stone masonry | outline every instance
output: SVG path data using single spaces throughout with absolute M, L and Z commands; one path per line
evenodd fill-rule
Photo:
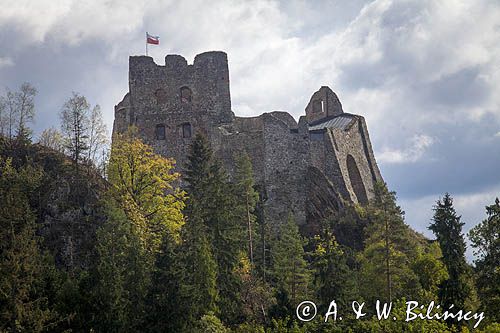
M 256 117 L 236 117 L 231 108 L 230 87 L 227 54 L 213 51 L 197 55 L 191 65 L 180 55 L 166 55 L 164 66 L 155 64 L 150 56 L 131 56 L 129 62 L 129 91 L 115 108 L 114 133 L 124 132 L 130 125 L 136 125 L 143 140 L 160 154 L 177 160 L 177 169 L 182 172 L 189 145 L 196 132 L 201 132 L 207 137 L 215 154 L 221 159 L 230 176 L 233 172 L 235 155 L 245 151 L 251 157 L 254 170 L 256 183 L 261 196 L 264 219 L 273 225 L 284 222 L 290 213 L 306 233 L 314 233 L 319 220 L 340 209 L 347 203 L 366 204 L 372 196 L 374 182 L 383 180 L 374 157 L 365 121 L 362 116 L 345 113 L 337 96 L 329 87 L 324 86 L 314 93 L 298 122 L 288 113 L 279 111 L 264 113 Z

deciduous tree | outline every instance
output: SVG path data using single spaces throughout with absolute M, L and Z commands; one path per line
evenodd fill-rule
M 166 158 L 154 153 L 152 148 L 141 141 L 135 129 L 131 128 L 125 134 L 115 134 L 108 170 L 108 178 L 115 196 L 121 203 L 122 207 L 134 224 L 135 230 L 139 236 L 145 248 L 151 253 L 155 253 L 161 244 L 161 240 L 166 232 L 178 238 L 181 226 L 185 223 L 182 211 L 185 205 L 184 200 L 184 193 L 178 186 L 178 181 L 180 174 L 174 171 L 174 160 Z

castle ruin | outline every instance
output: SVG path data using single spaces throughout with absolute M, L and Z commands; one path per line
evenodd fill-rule
M 166 55 L 164 66 L 155 64 L 150 56 L 131 56 L 129 62 L 129 91 L 115 109 L 114 132 L 124 132 L 129 125 L 135 125 L 144 141 L 153 147 L 156 153 L 177 160 L 177 169 L 181 171 L 186 159 L 189 146 L 196 132 L 201 132 L 207 137 L 215 154 L 220 158 L 229 174 L 233 174 L 235 155 L 246 150 L 252 161 L 256 184 L 261 196 L 263 217 L 271 224 L 284 222 L 290 213 L 305 232 L 314 232 L 319 220 L 342 208 L 346 202 L 365 205 L 372 196 L 374 182 L 383 181 L 374 157 L 365 121 L 362 116 L 344 112 L 338 97 L 329 87 L 324 86 L 314 93 L 298 122 L 288 113 L 279 111 L 267 112 L 255 117 L 237 117 L 231 109 L 230 86 L 227 56 L 225 52 L 206 52 L 196 56 L 192 65 L 179 55 Z

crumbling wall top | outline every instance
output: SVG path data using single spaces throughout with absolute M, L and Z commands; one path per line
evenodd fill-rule
M 313 94 L 305 110 L 308 122 L 312 122 L 320 119 L 328 117 L 337 116 L 343 113 L 342 105 L 336 94 L 327 86 L 323 86 Z

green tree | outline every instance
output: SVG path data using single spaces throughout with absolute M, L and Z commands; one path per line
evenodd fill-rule
M 329 228 L 325 226 L 320 235 L 314 238 L 315 249 L 313 253 L 314 283 L 317 299 L 321 301 L 325 312 L 330 302 L 334 300 L 343 308 L 349 304 L 356 297 L 355 273 L 348 265 L 347 261 L 351 255 L 348 248 L 344 248 L 337 243 L 334 236 Z
M 422 290 L 421 300 L 428 302 L 432 300 L 438 302 L 438 292 L 440 284 L 448 278 L 448 274 L 443 262 L 442 261 L 442 253 L 438 243 L 437 242 L 433 242 L 425 247 L 421 246 L 419 247 L 417 256 L 412 266 L 414 271 L 418 277 Z
M 500 321 L 500 200 L 496 198 L 495 203 L 486 207 L 487 218 L 472 229 L 469 233 L 469 237 L 474 248 L 477 258 L 475 261 L 476 266 L 478 294 L 481 300 L 482 308 L 490 321 Z
M 150 303 L 149 315 L 147 317 L 148 331 L 153 332 L 179 332 L 183 327 L 184 321 L 188 320 L 185 312 L 183 308 L 179 306 L 182 302 L 180 287 L 184 280 L 182 264 L 183 254 L 179 249 L 179 244 L 168 232 L 163 238 L 160 250 L 156 257 L 155 268 L 152 279 L 152 288 L 151 288 L 148 302 Z M 210 284 L 213 278 L 210 278 Z M 189 306 L 189 304 L 184 305 Z
M 273 264 L 274 276 L 277 282 L 278 288 L 280 288 L 289 295 L 292 305 L 295 306 L 307 297 L 309 293 L 309 287 L 311 274 L 304 256 L 305 256 L 304 247 L 305 242 L 300 233 L 297 225 L 291 216 L 290 216 L 285 224 L 280 227 L 278 238 L 273 247 Z
M 184 222 L 182 210 L 185 206 L 184 192 L 177 186 L 180 175 L 174 171 L 174 160 L 166 158 L 154 153 L 152 148 L 144 143 L 139 139 L 135 128 L 130 128 L 126 133 L 115 135 L 108 169 L 108 179 L 112 186 L 111 191 L 127 214 L 128 218 L 133 222 L 135 231 L 141 239 L 142 245 L 152 256 L 158 249 L 164 234 L 168 232 L 178 238 L 180 229 Z
M 389 302 L 402 296 L 415 297 L 420 290 L 417 277 L 411 268 L 411 260 L 416 256 L 416 245 L 403 218 L 403 212 L 396 202 L 395 192 L 390 192 L 384 183 L 376 183 L 374 190 L 374 197 L 365 210 L 369 225 L 366 232 L 369 236 L 365 242 L 365 248 L 359 257 L 361 265 L 361 292 L 366 299 L 370 301 L 380 299 L 381 291 L 385 291 L 385 300 Z
M 447 269 L 449 276 L 440 286 L 439 296 L 442 306 L 448 307 L 454 304 L 455 307 L 460 309 L 464 308 L 465 303 L 471 292 L 470 286 L 468 282 L 469 276 L 469 268 L 465 259 L 466 244 L 462 232 L 462 227 L 464 223 L 460 221 L 461 217 L 457 215 L 453 205 L 453 200 L 447 192 L 442 200 L 438 200 L 434 208 L 433 222 L 430 224 L 429 228 L 435 235 L 442 251 L 443 257 L 443 261 Z
M 219 161 L 215 158 L 205 137 L 198 133 L 195 137 L 191 145 L 187 164 L 185 168 L 185 180 L 187 181 L 188 203 L 185 211 L 188 218 L 196 221 L 200 220 L 205 226 L 212 253 L 217 265 L 217 286 L 219 293 L 218 305 L 220 309 L 221 319 L 226 322 L 235 322 L 240 312 L 239 290 L 241 283 L 236 272 L 239 262 L 239 255 L 243 248 L 244 229 L 235 209 L 236 201 L 234 186 L 229 182 L 228 178 Z
M 39 332 L 48 329 L 56 324 L 59 319 L 58 314 L 50 307 L 48 295 L 45 294 L 46 280 L 52 269 L 50 262 L 47 257 L 40 252 L 39 245 L 39 239 L 36 235 L 36 220 L 35 215 L 30 206 L 30 198 L 38 189 L 42 175 L 40 170 L 29 166 L 23 167 L 18 170 L 12 167 L 10 159 L 0 159 L 0 331 L 24 331 Z
M 137 234 L 133 230 L 133 225 L 119 205 L 110 199 L 106 204 L 106 213 L 108 220 L 97 232 L 97 247 L 98 259 L 95 272 L 96 276 L 96 284 L 94 288 L 95 298 L 95 315 L 97 319 L 95 325 L 100 331 L 113 332 L 120 332 L 134 330 L 139 330 L 146 313 L 145 297 L 150 286 L 150 267 L 148 267 L 148 260 Z
M 201 317 L 201 318 L 197 324 L 197 326 L 193 332 L 198 333 L 228 333 L 229 331 L 223 324 L 218 317 L 216 317 L 213 313 L 209 313 L 205 315 Z
M 254 213 L 259 198 L 259 194 L 254 190 L 254 180 L 252 164 L 248 154 L 244 153 L 236 157 L 235 180 L 234 179 L 235 185 L 237 205 L 236 207 L 238 216 L 240 220 L 245 222 L 246 228 L 248 247 L 248 256 L 252 265 L 254 264 L 254 252 L 255 226 L 256 217 Z
M 207 229 L 201 218 L 196 204 L 188 201 L 188 205 L 190 213 L 183 231 L 181 250 L 182 256 L 182 269 L 179 290 L 181 297 L 179 304 L 183 312 L 183 318 L 184 328 L 188 329 L 204 315 L 210 312 L 218 313 L 217 303 L 218 299 L 217 280 L 217 264 L 214 258 L 211 246 L 207 236 Z
M 273 295 L 271 286 L 262 280 L 258 275 L 253 272 L 252 265 L 246 255 L 242 255 L 240 259 L 240 264 L 237 271 L 241 282 L 241 288 L 240 293 L 241 297 L 241 308 L 242 314 L 245 318 L 245 322 L 258 323 L 266 323 L 269 317 L 268 310 L 275 302 Z

